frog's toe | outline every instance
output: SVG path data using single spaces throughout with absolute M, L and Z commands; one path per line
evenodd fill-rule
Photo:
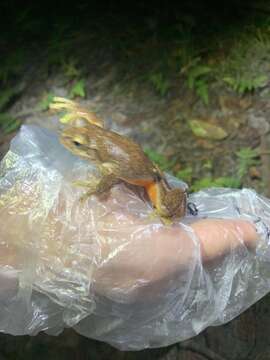
M 157 212 L 157 210 L 154 210 L 150 212 L 148 216 L 149 220 L 156 220 L 159 216 Z
M 83 204 L 93 195 L 94 195 L 94 191 L 87 191 L 86 193 L 80 196 L 79 201 L 79 202 Z
M 170 218 L 164 217 L 160 217 L 161 220 L 163 224 L 168 226 L 172 224 L 173 222 L 174 221 Z
M 89 187 L 89 182 L 77 180 L 76 181 L 72 181 L 72 185 L 78 187 Z
M 82 204 L 84 204 L 86 201 L 88 197 L 84 195 L 83 195 L 79 198 L 79 202 Z
M 165 225 L 171 225 L 173 223 L 172 219 L 171 219 L 167 217 L 161 216 L 155 208 L 149 215 L 149 217 L 148 215 L 149 220 L 156 220 L 157 218 Z

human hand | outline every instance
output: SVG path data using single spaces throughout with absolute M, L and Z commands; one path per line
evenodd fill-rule
M 8 279 L 7 273 L 15 275 L 4 282 L 0 280 L 7 295 L 4 299 L 13 299 L 20 293 L 25 300 L 23 289 L 30 289 L 27 295 L 32 307 L 33 315 L 37 313 L 38 299 L 43 296 L 54 303 L 60 305 L 63 313 L 59 326 L 78 324 L 76 329 L 88 336 L 110 342 L 115 330 L 114 345 L 119 346 L 124 333 L 130 338 L 139 339 L 136 348 L 151 346 L 151 341 L 157 341 L 161 345 L 192 336 L 214 322 L 224 313 L 221 322 L 233 317 L 267 291 L 265 275 L 258 282 L 258 272 L 255 277 L 252 263 L 261 266 L 261 258 L 256 254 L 259 247 L 269 248 L 267 241 L 258 232 L 252 214 L 260 198 L 243 191 L 219 190 L 194 194 L 192 199 L 200 209 L 198 217 L 190 216 L 167 227 L 157 218 L 150 220 L 149 213 L 153 210 L 141 192 L 121 184 L 114 187 L 106 199 L 90 198 L 84 205 L 79 202 L 81 190 L 73 187 L 71 179 L 93 173 L 93 169 L 66 152 L 51 135 L 38 129 L 26 129 L 12 146 L 12 151 L 3 164 L 3 176 L 0 183 L 1 193 L 0 201 L 1 279 Z M 30 333 L 47 327 L 53 312 L 47 308 L 39 310 L 39 323 L 25 324 L 25 332 Z M 88 324 L 86 331 L 80 320 L 86 318 L 95 318 L 95 327 L 103 326 L 98 335 Z M 172 328 L 166 336 L 160 321 Z M 246 268 L 246 280 L 241 279 L 241 268 Z M 237 304 L 233 297 L 236 292 L 240 295 Z M 111 303 L 104 310 L 104 298 Z M 38 294 L 33 302 L 31 291 Z M 131 341 L 121 347 L 133 346 Z M 116 326 L 111 316 L 118 319 Z M 11 316 L 7 306 L 6 317 Z

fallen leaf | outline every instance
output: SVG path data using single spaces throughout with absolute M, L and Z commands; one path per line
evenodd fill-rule
M 209 123 L 205 121 L 194 119 L 189 121 L 189 125 L 194 135 L 198 137 L 214 140 L 222 140 L 228 136 L 228 134 L 222 127 L 215 125 Z

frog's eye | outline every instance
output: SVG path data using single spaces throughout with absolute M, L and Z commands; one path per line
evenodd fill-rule
M 72 140 L 73 145 L 76 145 L 74 146 L 79 147 L 86 143 L 86 138 L 85 140 L 84 136 L 78 135 L 74 136 L 73 136 L 71 140 Z
M 82 144 L 77 141 L 73 141 L 73 143 L 76 147 L 80 147 Z

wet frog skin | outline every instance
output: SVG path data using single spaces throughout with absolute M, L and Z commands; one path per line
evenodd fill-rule
M 101 174 L 101 178 L 97 183 L 90 178 L 89 182 L 82 182 L 78 181 L 76 184 L 88 188 L 87 192 L 83 195 L 82 199 L 86 199 L 90 196 L 95 195 L 100 195 L 109 191 L 111 187 L 120 182 L 124 182 L 144 188 L 157 214 L 163 219 L 180 218 L 186 215 L 187 201 L 187 196 L 186 191 L 178 188 L 171 188 L 162 172 L 146 155 L 138 144 L 128 138 L 106 129 L 103 126 L 103 122 L 91 113 L 77 105 L 76 103 L 68 100 L 66 102 L 60 101 L 58 97 L 52 109 L 64 109 L 69 111 L 71 126 L 64 129 L 60 136 L 60 140 L 63 145 L 74 154 L 97 165 Z M 74 126 L 74 120 L 83 120 L 82 126 Z

